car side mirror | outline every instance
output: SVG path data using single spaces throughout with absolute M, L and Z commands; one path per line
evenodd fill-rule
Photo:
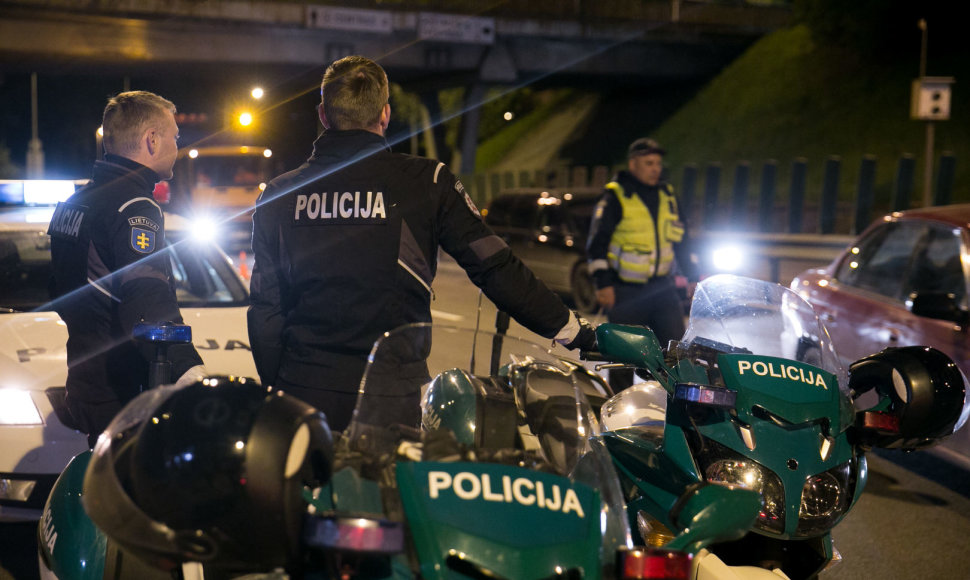
M 968 409 L 966 377 L 953 361 L 945 354 L 931 347 L 911 346 L 886 349 L 857 361 L 849 367 L 849 387 L 856 397 L 873 390 L 877 396 L 875 404 L 858 412 L 856 430 L 862 444 L 875 447 L 913 449 L 932 445 L 949 436 L 966 421 Z
M 953 294 L 938 292 L 924 292 L 915 295 L 912 302 L 911 311 L 914 315 L 928 318 L 944 320 L 955 322 L 961 325 L 966 325 L 970 320 L 970 312 L 960 308 L 958 302 Z

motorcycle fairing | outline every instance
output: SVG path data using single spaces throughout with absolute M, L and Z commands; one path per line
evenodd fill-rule
M 508 465 L 462 462 L 448 463 L 423 462 L 419 463 L 399 463 L 396 468 L 398 485 L 411 535 L 418 553 L 423 578 L 463 578 L 469 569 L 490 577 L 523 579 L 552 577 L 570 570 L 581 570 L 584 578 L 599 578 L 601 565 L 600 496 L 598 491 L 564 477 Z
M 57 481 L 48 498 L 40 524 L 39 532 L 40 556 L 42 565 L 57 578 L 73 578 L 77 580 L 101 580 L 104 570 L 107 538 L 86 515 L 80 499 L 85 473 L 92 455 L 91 451 L 84 451 L 73 458 Z M 77 566 L 80 561 L 85 561 L 85 566 Z
M 718 358 L 718 365 L 727 387 L 739 391 L 736 407 L 740 420 L 751 423 L 753 409 L 760 407 L 792 424 L 824 420 L 835 430 L 839 430 L 841 411 L 840 401 L 846 398 L 839 389 L 836 375 L 805 363 L 776 357 L 741 354 L 720 354 Z

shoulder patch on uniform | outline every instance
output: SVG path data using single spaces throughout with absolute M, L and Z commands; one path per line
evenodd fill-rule
M 456 179 L 455 188 L 458 193 L 463 196 L 466 204 L 472 212 L 480 218 L 481 218 L 481 214 L 477 207 L 471 198 L 465 190 L 460 180 Z
M 155 248 L 155 241 L 156 231 L 141 227 L 132 226 L 130 236 L 130 244 L 133 250 L 139 253 L 146 254 L 152 253 Z
M 159 225 L 150 219 L 146 217 L 142 216 L 136 216 L 128 218 L 128 222 L 130 226 L 135 227 L 140 227 L 150 229 L 154 232 L 156 232 L 160 229 Z
M 607 203 L 605 199 L 602 199 L 596 204 L 594 214 L 594 218 L 598 220 L 602 218 Z

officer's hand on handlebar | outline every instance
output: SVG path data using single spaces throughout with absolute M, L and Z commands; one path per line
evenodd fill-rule
M 573 312 L 570 321 L 560 334 L 556 337 L 556 341 L 568 349 L 578 349 L 582 351 L 595 351 L 597 347 L 595 328 L 585 319 Z M 568 333 L 566 337 L 562 335 Z

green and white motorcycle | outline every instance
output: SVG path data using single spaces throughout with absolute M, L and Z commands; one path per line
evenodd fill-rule
M 695 546 L 691 577 L 705 579 L 777 578 L 812 579 L 839 558 L 830 533 L 861 496 L 867 479 L 866 451 L 872 448 L 917 449 L 938 443 L 964 424 L 970 411 L 964 374 L 945 354 L 928 347 L 891 348 L 851 363 L 847 373 L 811 306 L 786 287 L 756 280 L 724 275 L 706 279 L 696 287 L 685 337 L 663 349 L 651 331 L 641 327 L 601 325 L 597 332 L 600 366 L 631 366 L 647 380 L 617 394 L 602 406 L 603 441 L 621 474 L 636 543 L 668 547 L 688 529 L 680 514 L 685 490 L 715 486 L 756 491 L 761 499 L 756 519 L 744 537 Z M 731 497 L 709 504 L 710 511 L 730 510 Z
M 146 392 L 130 404 L 106 431 L 95 450 L 75 458 L 54 488 L 40 526 L 41 574 L 46 578 L 224 578 L 246 576 L 383 579 L 688 578 L 693 546 L 741 537 L 757 516 L 759 498 L 753 491 L 713 486 L 684 492 L 678 518 L 691 529 L 662 549 L 634 548 L 619 479 L 599 433 L 595 410 L 612 394 L 596 375 L 545 347 L 522 340 L 470 330 L 415 324 L 391 331 L 376 342 L 360 389 L 357 409 L 348 430 L 332 441 L 322 414 L 292 398 L 234 377 L 215 377 L 181 389 L 165 386 Z M 421 429 L 396 423 L 402 415 L 421 419 Z M 707 506 L 727 496 L 729 507 L 713 513 Z

